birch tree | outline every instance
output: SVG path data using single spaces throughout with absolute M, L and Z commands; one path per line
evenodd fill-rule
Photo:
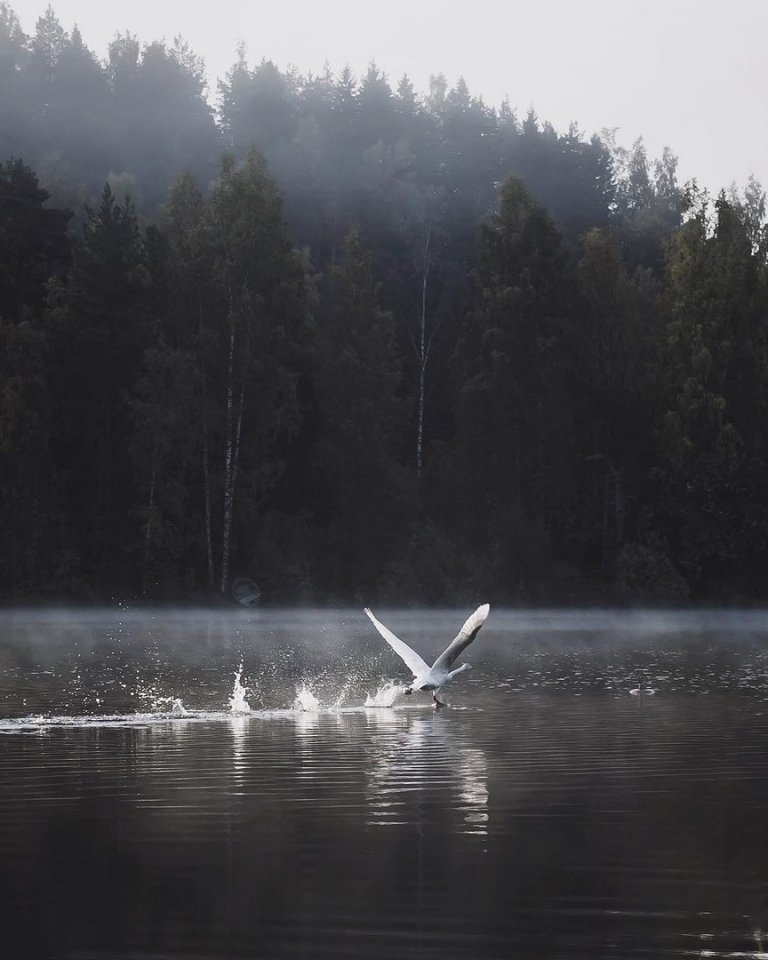
M 253 150 L 239 167 L 232 158 L 226 158 L 206 212 L 205 228 L 218 315 L 212 318 L 212 335 L 216 340 L 219 360 L 212 359 L 211 403 L 215 404 L 213 389 L 219 390 L 219 409 L 209 411 L 211 475 L 219 481 L 221 506 L 219 590 L 228 591 L 233 556 L 237 546 L 235 516 L 238 503 L 244 506 L 244 518 L 257 523 L 261 499 L 278 480 L 282 470 L 281 445 L 299 426 L 298 379 L 298 349 L 305 317 L 305 275 L 302 259 L 290 248 L 282 218 L 282 204 L 274 181 L 269 177 L 264 158 Z
M 187 172 L 178 178 L 170 192 L 164 227 L 168 247 L 167 268 L 167 307 L 164 313 L 166 342 L 180 350 L 192 348 L 199 389 L 196 406 L 199 426 L 197 459 L 199 463 L 196 482 L 192 481 L 193 488 L 200 491 L 198 506 L 202 505 L 202 528 L 205 563 L 205 579 L 209 588 L 213 590 L 215 578 L 213 544 L 212 486 L 210 473 L 209 346 L 212 340 L 212 316 L 216 303 L 206 240 L 205 203 L 202 194 L 193 177 Z

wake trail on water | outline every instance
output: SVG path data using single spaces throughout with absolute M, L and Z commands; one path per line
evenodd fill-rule
M 240 661 L 225 709 L 217 710 L 195 709 L 186 706 L 180 697 L 161 694 L 156 687 L 141 691 L 139 699 L 149 703 L 150 708 L 133 712 L 98 713 L 81 715 L 60 715 L 41 713 L 20 717 L 0 718 L 0 733 L 42 732 L 54 728 L 134 726 L 139 727 L 175 722 L 209 722 L 244 716 L 264 719 L 287 718 L 307 713 L 353 713 L 375 708 L 393 709 L 398 698 L 405 688 L 391 681 L 384 682 L 373 694 L 368 693 L 363 704 L 347 703 L 352 689 L 359 677 L 350 674 L 339 691 L 326 705 L 321 701 L 312 680 L 303 680 L 295 686 L 295 697 L 290 707 L 252 709 L 248 699 L 255 691 L 243 680 L 244 666 Z

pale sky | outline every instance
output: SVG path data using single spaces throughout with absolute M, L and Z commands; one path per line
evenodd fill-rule
M 55 0 L 51 5 L 67 31 L 77 22 L 88 46 L 102 58 L 115 31 L 135 33 L 143 43 L 180 35 L 205 59 L 212 90 L 234 61 L 237 39 L 246 41 L 249 63 L 271 58 L 282 70 L 292 64 L 302 73 L 321 71 L 326 60 L 336 73 L 347 63 L 358 76 L 373 59 L 394 84 L 406 72 L 419 92 L 427 91 L 429 74 L 443 72 L 451 85 L 463 75 L 472 93 L 497 107 L 506 95 L 520 116 L 530 107 L 562 131 L 574 120 L 585 133 L 618 127 L 617 142 L 629 146 L 641 134 L 652 157 L 668 144 L 678 156 L 681 181 L 693 176 L 714 191 L 735 181 L 740 187 L 752 173 L 768 188 L 768 0 L 492 0 L 457 3 L 447 0 L 386 0 L 376 4 L 361 0 L 215 0 L 206 4 L 187 0 Z M 31 33 L 48 0 L 10 0 L 27 33 Z

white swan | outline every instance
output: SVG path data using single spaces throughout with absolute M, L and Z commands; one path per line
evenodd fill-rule
M 368 607 L 363 610 L 381 635 L 401 658 L 413 673 L 414 679 L 404 692 L 409 695 L 415 690 L 432 691 L 434 703 L 438 706 L 443 706 L 437 695 L 443 685 L 459 673 L 471 669 L 471 665 L 465 663 L 456 669 L 450 669 L 457 658 L 474 639 L 488 617 L 490 608 L 487 603 L 479 607 L 466 621 L 457 635 L 442 654 L 435 660 L 431 667 L 409 646 L 401 640 L 376 618 Z

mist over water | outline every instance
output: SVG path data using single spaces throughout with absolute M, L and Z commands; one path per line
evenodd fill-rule
M 760 956 L 768 875 L 768 832 L 764 827 L 768 787 L 768 618 L 764 613 L 493 611 L 465 658 L 476 668 L 444 688 L 450 708 L 435 712 L 428 695 L 400 696 L 408 673 L 358 610 L 256 611 L 7 611 L 0 614 L 0 850 L 4 943 L 14 957 L 519 957 Z M 376 610 L 387 624 L 429 660 L 443 649 L 466 617 L 466 611 Z
M 36 716 L 91 717 L 172 712 L 178 701 L 186 711 L 243 712 L 313 706 L 317 707 L 394 706 L 411 677 L 404 666 L 381 641 L 358 610 L 238 610 L 219 612 L 186 610 L 152 613 L 137 610 L 35 611 L 0 611 L 0 708 L 3 720 Z M 462 657 L 483 671 L 483 676 L 466 675 L 445 688 L 452 700 L 478 683 L 484 690 L 498 686 L 516 692 L 533 689 L 602 690 L 618 695 L 634 690 L 703 693 L 719 690 L 768 691 L 768 654 L 765 649 L 766 617 L 762 612 L 686 611 L 494 611 L 480 638 Z M 399 610 L 386 612 L 387 623 L 429 659 L 438 655 L 460 625 L 464 612 Z

